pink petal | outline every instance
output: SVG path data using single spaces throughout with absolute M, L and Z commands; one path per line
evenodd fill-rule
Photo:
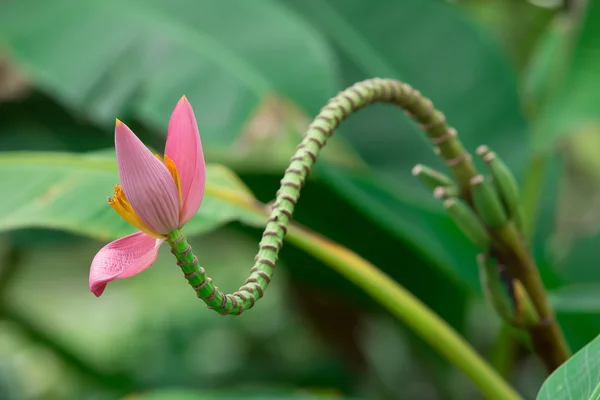
M 149 150 L 125 124 L 117 120 L 115 131 L 115 146 L 121 184 L 125 194 L 136 213 L 150 228 L 161 234 L 168 234 L 179 227 L 179 216 L 180 202 L 177 188 L 172 176 L 164 164 L 152 154 Z
M 197 122 L 192 107 L 184 95 L 178 102 L 171 116 L 169 124 L 165 150 L 165 155 L 172 159 L 179 172 L 181 184 L 183 203 L 182 211 L 179 219 L 180 227 L 187 223 L 197 211 L 201 204 L 204 192 L 206 176 L 205 162 Z
M 92 261 L 89 278 L 89 289 L 98 297 L 102 294 L 108 282 L 115 279 L 131 277 L 143 271 L 152 265 L 155 261 L 158 255 L 158 251 L 164 240 L 152 238 L 141 232 L 123 237 L 108 244 L 101 249 L 96 255 Z

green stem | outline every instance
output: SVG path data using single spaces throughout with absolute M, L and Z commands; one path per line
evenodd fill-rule
M 330 266 L 366 292 L 375 300 L 412 329 L 425 341 L 438 351 L 452 364 L 460 368 L 489 399 L 505 400 L 521 398 L 456 331 L 412 294 L 372 264 L 350 250 L 295 223 L 291 223 L 286 236 L 288 241 Z M 168 241 L 174 243 L 174 253 L 189 282 L 193 287 L 208 281 L 205 270 L 198 266 L 197 260 L 187 242 L 180 231 L 176 231 Z M 225 294 L 213 295 L 214 291 L 219 292 L 210 281 L 205 283 L 202 290 L 197 290 L 199 297 L 206 301 L 207 296 L 212 297 L 206 304 L 218 312 L 224 313 L 233 313 L 232 305 L 226 312 L 215 299 L 230 296 Z M 266 211 L 252 199 L 238 196 L 235 202 L 251 212 L 266 216 Z M 224 192 L 218 194 L 232 198 L 235 194 Z
M 525 289 L 523 306 L 530 304 L 538 317 L 528 320 L 535 323 L 526 327 L 530 336 L 533 349 L 545 365 L 549 372 L 553 371 L 570 357 L 570 350 L 549 302 L 544 285 L 535 262 L 527 246 L 525 238 L 514 217 L 507 220 L 505 212 L 499 198 L 494 191 L 484 191 L 483 178 L 471 181 L 475 185 L 473 190 L 475 207 L 487 226 L 494 239 L 492 243 L 492 254 L 506 266 L 510 277 L 520 282 Z M 534 181 L 531 188 L 527 186 L 526 203 L 528 214 L 525 223 L 526 232 L 531 233 L 539 202 L 545 164 L 545 156 L 535 156 L 532 161 L 532 167 L 529 172 L 528 179 Z M 497 184 L 515 192 L 518 190 L 509 188 L 508 180 L 512 178 L 508 170 L 497 170 L 493 177 Z M 516 192 L 512 197 L 514 202 L 519 196 Z M 484 152 L 490 154 L 485 147 Z
M 494 371 L 458 333 L 417 298 L 375 266 L 350 250 L 296 223 L 291 223 L 288 228 L 286 240 L 300 248 L 334 269 L 368 293 L 380 304 L 415 331 L 421 337 L 444 356 L 449 362 L 463 370 L 489 399 L 520 399 L 519 395 Z M 207 273 L 198 264 L 197 260 L 184 238 L 175 243 L 173 252 L 192 286 L 197 286 Z M 224 189 L 212 190 L 213 195 L 225 198 L 252 213 L 266 217 L 268 213 L 264 206 L 245 194 Z M 168 240 L 172 242 L 183 235 L 178 231 Z M 200 293 L 203 299 L 206 294 L 212 295 L 213 288 Z M 216 301 L 208 306 L 218 305 Z M 209 287 L 211 281 L 203 287 Z M 199 272 L 193 274 L 194 269 Z
M 490 359 L 492 364 L 502 377 L 506 379 L 509 379 L 515 359 L 518 343 L 513 337 L 511 329 L 507 323 L 502 322 L 497 335 L 496 339 L 493 344 Z
M 181 267 L 185 277 L 196 293 L 197 297 L 203 300 L 207 305 L 209 309 L 213 309 L 222 315 L 230 314 L 237 315 L 254 306 L 255 302 L 262 297 L 271 278 L 271 275 L 256 267 L 251 268 L 251 274 L 242 287 L 236 292 L 232 294 L 226 294 L 219 290 L 213 283 L 211 278 L 207 276 L 205 268 L 199 266 L 198 259 L 193 253 L 191 247 L 188 243 L 186 238 L 180 230 L 176 230 L 167 236 L 167 241 L 171 247 L 171 251 L 175 256 L 177 260 L 177 264 Z M 274 261 L 272 265 L 270 260 L 266 259 L 261 261 L 267 263 L 274 268 Z M 256 275 L 260 280 L 255 278 Z
M 506 265 L 510 274 L 521 282 L 526 290 L 539 317 L 539 323 L 528 330 L 532 340 L 532 347 L 541 359 L 549 372 L 553 371 L 568 359 L 571 353 L 563 333 L 556 319 L 536 264 L 526 247 L 518 230 L 512 221 L 495 232 L 507 249 L 500 249 L 503 259 L 508 260 Z
M 285 172 L 259 246 L 259 250 L 249 277 L 244 285 L 234 294 L 224 294 L 215 287 L 203 269 L 197 267 L 198 260 L 194 259 L 186 240 L 179 230 L 172 232 L 167 239 L 186 277 L 200 298 L 211 308 L 222 314 L 232 314 L 237 315 L 254 306 L 255 302 L 263 296 L 264 291 L 270 282 L 280 249 L 296 204 L 300 196 L 300 190 L 320 152 L 341 122 L 357 111 L 371 104 L 378 103 L 388 103 L 400 107 L 420 125 L 454 174 L 463 194 L 469 198 L 469 179 L 477 173 L 470 157 L 457 138 L 456 131 L 447 125 L 445 116 L 434 108 L 431 101 L 409 85 L 396 80 L 376 78 L 357 83 L 337 95 L 323 108 L 310 125 Z
M 403 109 L 418 122 L 453 173 L 464 197 L 470 198 L 470 179 L 477 174 L 470 157 L 456 136 L 456 131 L 448 126 L 444 115 L 433 108 L 432 102 L 408 85 L 395 80 L 377 78 L 357 83 L 331 99 L 310 125 L 285 172 L 268 220 L 250 276 L 239 290 L 232 294 L 223 294 L 213 284 L 203 268 L 199 267 L 197 258 L 181 232 L 176 230 L 168 236 L 167 240 L 186 278 L 197 294 L 208 306 L 221 314 L 238 315 L 250 308 L 261 298 L 272 277 L 274 268 L 303 185 L 321 150 L 340 123 L 353 113 L 370 104 L 379 102 L 393 104 Z M 468 344 L 442 320 L 416 298 L 375 267 L 348 250 L 297 227 L 292 226 L 291 240 L 342 273 L 362 288 L 413 329 L 451 362 L 461 368 L 490 399 L 518 399 L 519 397 Z
M 330 266 L 362 289 L 412 329 L 450 362 L 462 370 L 477 386 L 488 399 L 517 399 L 521 398 L 458 333 L 417 298 L 376 267 L 348 249 L 343 247 L 294 223 L 290 228 L 287 237 L 289 241 Z

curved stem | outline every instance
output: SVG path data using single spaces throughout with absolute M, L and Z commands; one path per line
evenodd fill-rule
M 348 249 L 324 237 L 318 235 L 299 225 L 292 224 L 287 235 L 289 241 L 324 262 L 361 288 L 388 310 L 412 329 L 425 341 L 434 348 L 449 361 L 463 371 L 489 399 L 520 399 L 520 397 L 498 374 L 455 330 L 411 293 L 375 266 Z
M 495 369 L 500 375 L 506 379 L 509 379 L 515 360 L 516 353 L 518 348 L 518 343 L 513 336 L 510 325 L 502 322 L 498 331 L 497 336 L 493 342 L 491 354 L 488 358 Z
M 232 314 L 237 315 L 254 306 L 256 300 L 261 298 L 271 279 L 277 258 L 296 204 L 300 196 L 300 190 L 320 152 L 341 122 L 357 111 L 371 104 L 380 102 L 392 104 L 401 108 L 415 120 L 427 134 L 439 153 L 451 169 L 464 196 L 469 197 L 470 189 L 469 180 L 477 174 L 470 156 L 457 138 L 456 131 L 448 126 L 444 114 L 434 109 L 431 101 L 409 85 L 396 80 L 375 78 L 357 83 L 332 98 L 311 123 L 286 170 L 279 189 L 262 238 L 259 244 L 259 250 L 249 277 L 241 288 L 233 294 L 224 294 L 215 287 L 202 269 L 193 270 L 198 261 L 193 259 L 186 241 L 179 231 L 172 232 L 167 239 L 187 277 L 199 297 L 203 299 L 209 307 L 222 314 Z
M 506 249 L 501 249 L 503 259 L 508 260 L 506 264 L 510 274 L 521 282 L 525 288 L 540 319 L 538 324 L 527 330 L 532 340 L 532 348 L 545 365 L 548 371 L 552 372 L 568 359 L 571 354 L 563 332 L 559 326 L 549 300 L 535 261 L 528 250 L 520 233 L 511 221 L 495 232 L 501 240 Z
M 328 265 L 362 289 L 397 318 L 407 325 L 448 360 L 452 364 L 460 368 L 489 399 L 506 400 L 522 399 L 456 331 L 412 294 L 372 264 L 350 250 L 295 223 L 290 223 L 286 237 L 287 240 Z M 208 306 L 224 314 L 236 309 L 230 304 L 228 310 L 220 309 L 220 304 L 217 298 L 226 298 L 231 295 L 221 294 L 213 294 L 219 291 L 206 276 L 206 271 L 198 266 L 198 262 L 181 231 L 176 231 L 168 241 L 173 244 L 173 252 L 194 290 L 203 282 L 203 287 L 197 290 L 198 296 L 207 302 Z M 216 195 L 229 198 L 249 211 L 266 217 L 269 212 L 252 198 L 242 194 L 221 189 Z M 206 301 L 206 296 L 213 297 Z
M 452 171 L 463 198 L 471 203 L 471 180 L 478 174 L 469 153 L 465 151 L 454 129 L 448 126 L 444 114 L 434 108 L 431 101 L 409 85 L 396 80 L 375 78 L 360 82 L 341 92 L 329 101 L 312 122 L 293 156 L 283 177 L 264 232 L 259 247 L 250 275 L 243 286 L 233 294 L 224 294 L 215 287 L 202 268 L 198 268 L 198 260 L 193 256 L 184 236 L 178 231 L 172 232 L 167 239 L 186 277 L 200 298 L 211 308 L 220 313 L 237 315 L 254 306 L 255 302 L 262 297 L 271 279 L 277 259 L 303 185 L 320 152 L 341 122 L 360 109 L 375 103 L 388 103 L 400 107 L 419 124 L 430 140 L 436 151 Z M 531 331 L 532 338 L 540 344 L 533 347 L 551 370 L 560 364 L 569 353 L 561 331 L 548 304 L 544 288 L 532 258 L 519 239 L 521 232 L 514 232 L 514 224 L 509 222 L 503 232 L 495 232 L 501 253 L 511 273 L 523 283 L 543 321 L 539 328 Z M 546 357 L 547 348 L 550 356 Z

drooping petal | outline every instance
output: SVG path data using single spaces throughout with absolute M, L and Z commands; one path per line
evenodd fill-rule
M 90 270 L 89 281 L 89 289 L 98 297 L 103 293 L 107 284 L 114 279 L 127 278 L 142 272 L 154 263 L 158 255 L 158 251 L 164 240 L 152 238 L 143 233 L 140 232 L 118 239 L 106 245 L 97 253 L 92 262 Z
M 137 215 L 153 230 L 161 234 L 167 234 L 178 228 L 180 204 L 178 190 L 172 177 L 165 165 L 153 155 L 150 151 L 124 123 L 117 120 L 115 131 L 115 146 L 121 184 L 126 196 Z
M 169 124 L 165 150 L 165 155 L 172 159 L 180 175 L 183 204 L 180 219 L 180 227 L 187 223 L 200 207 L 204 193 L 206 174 L 205 162 L 197 122 L 192 107 L 184 95 L 178 102 L 171 116 Z

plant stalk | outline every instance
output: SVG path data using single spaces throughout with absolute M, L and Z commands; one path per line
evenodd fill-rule
M 504 254 L 498 257 L 509 260 L 506 264 L 510 274 L 520 281 L 527 292 L 539 316 L 540 323 L 529 330 L 533 349 L 540 358 L 549 372 L 552 372 L 568 359 L 571 353 L 563 333 L 557 321 L 548 299 L 542 280 L 535 262 L 526 248 L 525 243 L 514 223 L 509 222 L 496 232 L 502 243 L 506 245 L 506 249 L 502 249 Z
M 287 237 L 288 241 L 327 264 L 363 290 L 413 330 L 425 341 L 466 374 L 488 399 L 517 399 L 521 398 L 502 378 L 455 330 L 411 293 L 397 283 L 375 266 L 348 249 L 295 223 L 290 226 Z
M 435 349 L 453 365 L 461 369 L 489 400 L 518 400 L 522 398 L 455 330 L 416 297 L 372 264 L 352 251 L 292 221 L 288 226 L 285 239 L 299 248 L 331 267 L 366 292 L 377 302 L 416 333 L 421 338 Z M 212 195 L 228 199 L 250 212 L 267 217 L 269 213 L 266 207 L 247 194 L 222 189 L 217 191 L 212 190 Z M 192 260 L 196 259 L 190 247 L 185 256 Z M 215 311 L 222 313 L 216 301 L 208 306 L 212 308 L 216 305 Z M 187 276 L 192 275 L 188 265 L 184 271 Z M 233 314 L 237 309 L 231 308 L 228 313 Z M 178 237 L 182 234 L 178 232 L 172 237 Z M 178 250 L 174 252 L 179 261 Z M 196 261 L 195 267 L 201 269 Z M 212 288 L 206 292 L 212 294 Z M 190 282 L 191 286 L 198 282 Z

